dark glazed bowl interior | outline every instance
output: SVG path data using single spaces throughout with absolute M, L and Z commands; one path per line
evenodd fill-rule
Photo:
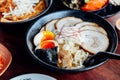
M 67 73 L 78 72 L 86 71 L 92 69 L 93 69 L 101 65 L 109 59 L 105 59 L 102 63 L 101 61 L 100 63 L 93 66 L 91 66 L 79 69 L 63 69 L 59 68 L 56 66 L 54 66 L 45 62 L 44 62 L 37 57 L 34 53 L 34 50 L 35 46 L 33 44 L 33 40 L 34 36 L 38 33 L 42 26 L 46 24 L 48 22 L 54 19 L 59 18 L 65 17 L 68 16 L 72 16 L 83 19 L 85 21 L 95 22 L 96 23 L 105 29 L 108 34 L 109 39 L 110 43 L 109 48 L 108 47 L 107 51 L 114 52 L 116 50 L 118 43 L 118 38 L 115 30 L 114 29 L 107 21 L 100 17 L 94 14 L 88 12 L 84 12 L 75 10 L 67 10 L 63 11 L 60 11 L 48 14 L 49 15 L 44 16 L 35 22 L 28 30 L 26 37 L 26 44 L 29 52 L 32 57 L 41 64 L 46 67 L 50 69 L 55 70 L 61 72 L 69 72 Z
M 18 27 L 17 26 L 23 26 L 23 24 L 29 23 L 33 22 L 33 21 L 41 16 L 47 12 L 51 6 L 53 2 L 53 0 L 45 0 L 46 7 L 44 11 L 33 17 L 28 19 L 15 22 L 0 22 L 0 26 L 4 26 L 2 27 L 7 26 L 7 27 L 9 26 L 13 27 L 12 26 Z M 18 25 L 18 24 L 19 24 L 20 25 Z

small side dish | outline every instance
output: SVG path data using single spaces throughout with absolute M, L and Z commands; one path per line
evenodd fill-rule
M 88 11 L 95 11 L 100 9 L 104 7 L 108 2 L 108 0 L 62 0 L 65 5 L 70 8 L 79 10 Z
M 106 51 L 109 45 L 109 40 L 107 32 L 100 26 L 97 24 L 93 22 L 83 21 L 82 19 L 70 16 L 69 17 L 65 17 L 57 19 L 52 20 L 44 25 L 40 30 L 34 37 L 33 42 L 35 47 L 34 52 L 35 50 L 35 55 L 36 55 L 42 60 L 46 62 L 57 66 L 61 68 L 68 69 L 84 68 L 83 62 L 90 56 L 94 55 L 95 54 L 100 51 Z
M 31 18 L 37 15 L 43 11 L 45 9 L 46 5 L 44 0 L 1 0 L 0 3 L 0 22 L 14 22 L 23 20 Z
M 12 56 L 10 52 L 4 45 L 0 44 L 0 76 L 6 71 L 10 64 L 12 60 Z

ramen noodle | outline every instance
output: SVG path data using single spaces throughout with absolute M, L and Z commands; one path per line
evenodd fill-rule
M 37 15 L 42 12 L 45 8 L 45 1 L 43 0 L 2 0 L 0 3 L 0 21 L 3 22 L 8 22 L 19 21 L 31 18 Z

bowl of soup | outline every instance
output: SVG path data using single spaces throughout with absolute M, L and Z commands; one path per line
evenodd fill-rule
M 96 64 L 90 66 L 86 66 L 84 65 L 84 61 L 89 58 L 89 57 L 94 55 L 98 53 L 96 52 L 103 51 L 113 52 L 116 50 L 118 43 L 118 38 L 115 30 L 114 29 L 107 21 L 100 17 L 94 14 L 88 12 L 84 12 L 76 10 L 66 10 L 62 11 L 59 11 L 48 14 L 39 19 L 32 25 L 30 27 L 27 32 L 26 39 L 26 44 L 28 51 L 33 58 L 39 63 L 47 68 L 57 71 L 62 72 L 69 72 L 67 73 L 76 72 L 80 72 L 85 71 L 96 68 L 104 63 L 109 59 L 106 58 L 102 60 L 104 61 L 99 62 Z
M 29 0 L 4 0 L 0 1 L 0 23 L 2 26 L 6 25 L 8 26 L 16 24 L 20 24 L 32 21 L 46 13 L 48 11 L 52 4 L 52 0 L 33 0 L 35 1 L 31 0 L 33 1 Z

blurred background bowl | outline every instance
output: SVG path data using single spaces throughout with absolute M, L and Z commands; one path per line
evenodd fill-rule
M 71 16 L 83 19 L 85 21 L 95 22 L 96 23 L 105 29 L 108 34 L 108 39 L 109 37 L 110 44 L 107 50 L 107 51 L 112 52 L 116 51 L 116 50 L 118 43 L 118 39 L 116 31 L 114 29 L 107 21 L 100 17 L 92 13 L 86 12 L 75 10 L 63 10 L 65 11 L 60 11 L 48 14 L 44 16 L 39 19 L 32 25 L 30 27 L 27 32 L 26 39 L 26 46 L 28 50 L 28 51 L 32 57 L 42 65 L 50 69 L 61 72 L 69 72 L 67 73 L 76 72 L 80 72 L 85 71 L 96 68 L 97 67 L 101 65 L 107 61 L 109 59 L 106 59 L 102 62 L 101 62 L 98 64 L 91 66 L 86 67 L 81 69 L 64 69 L 58 68 L 58 67 L 45 62 L 40 59 L 36 56 L 34 52 L 35 46 L 33 44 L 33 39 L 34 37 L 46 23 L 54 19 L 61 18 L 69 16 Z
M 36 20 L 38 18 L 45 14 L 50 8 L 52 4 L 53 0 L 44 0 L 45 2 L 45 9 L 41 12 L 35 16 L 31 18 L 19 21 L 13 22 L 0 22 L 0 26 L 3 27 L 23 27 L 21 26 L 27 27 L 27 23 L 29 25 L 30 24 Z
M 104 0 L 102 1 L 102 0 L 99 0 L 96 2 L 95 1 L 92 1 L 92 0 L 90 1 L 90 0 L 61 0 L 62 3 L 64 4 L 64 6 L 65 6 L 71 9 L 73 9 L 73 10 L 82 10 L 82 11 L 86 11 L 87 12 L 97 13 L 97 12 L 101 11 L 106 8 L 105 8 L 108 4 L 109 3 L 109 0 Z M 90 2 L 89 1 L 90 1 Z M 91 2 L 92 1 L 92 2 Z
M 116 21 L 115 28 L 116 26 L 116 32 L 117 30 L 119 41 L 120 39 L 120 19 L 119 17 Z

